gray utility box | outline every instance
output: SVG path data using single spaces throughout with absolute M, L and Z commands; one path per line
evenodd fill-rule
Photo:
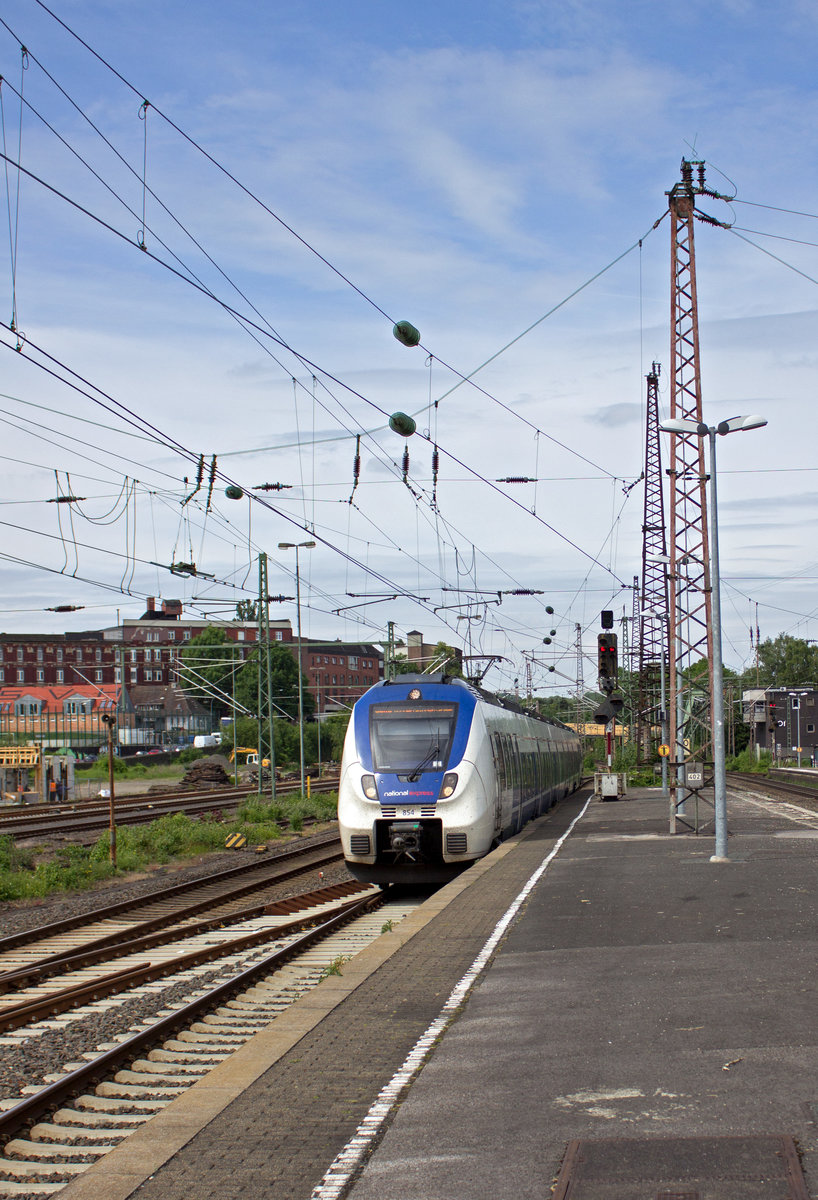
M 626 774 L 622 772 L 610 772 L 596 771 L 594 777 L 594 794 L 596 798 L 604 801 L 624 798 L 626 794 Z

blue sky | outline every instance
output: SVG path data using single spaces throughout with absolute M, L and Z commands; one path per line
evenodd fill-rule
M 305 630 L 312 636 L 381 639 L 388 621 L 504 658 L 486 679 L 499 688 L 524 675 L 527 653 L 537 688 L 568 688 L 575 673 L 574 624 L 584 628 L 586 682 L 591 680 L 599 609 L 629 614 L 641 557 L 642 471 L 645 376 L 653 360 L 663 363 L 662 403 L 668 409 L 670 248 L 666 193 L 678 180 L 681 156 L 706 159 L 708 185 L 738 200 L 701 203 L 734 231 L 696 226 L 705 419 L 762 412 L 768 428 L 719 443 L 725 662 L 747 664 L 757 605 L 761 636 L 818 636 L 815 421 L 818 243 L 815 160 L 817 13 L 808 3 L 560 3 L 347 5 L 55 3 L 52 11 L 97 53 L 97 59 L 34 0 L 18 0 L 0 32 L 4 150 L 17 159 L 22 81 L 21 181 L 10 167 L 5 188 L 0 320 L 8 324 L 14 299 L 25 348 L 3 353 L 3 544 L 0 627 L 8 631 L 95 627 L 141 613 L 147 594 L 181 598 L 191 611 L 215 613 L 255 589 L 257 552 L 268 552 L 272 593 L 293 594 L 292 564 L 277 542 L 320 539 L 302 558 Z M 110 414 L 33 365 L 39 349 L 107 394 L 119 408 Z M 224 498 L 225 481 L 290 483 L 263 506 Z M 405 484 L 402 440 L 385 427 L 392 411 L 417 414 Z M 200 453 L 221 472 L 207 507 L 207 484 L 185 505 Z M 409 319 L 422 331 L 422 349 L 405 349 L 391 335 L 394 319 Z M 428 598 L 369 603 L 338 616 L 334 610 L 395 591 Z M 518 587 L 543 592 L 490 605 L 477 599 Z M 172 576 L 168 563 L 195 561 L 200 578 Z M 86 498 L 79 507 L 53 504 L 57 487 Z M 356 435 L 361 434 L 361 473 L 350 505 Z M 193 273 L 220 304 L 162 266 Z M 470 385 L 457 382 L 513 341 Z M 64 603 L 86 606 L 65 618 L 43 610 Z M 538 484 L 496 485 L 505 476 L 537 476 Z M 436 489 L 432 479 L 432 442 L 442 451 Z M 224 306 L 253 321 L 252 337 Z M 295 618 L 291 601 L 270 615 Z

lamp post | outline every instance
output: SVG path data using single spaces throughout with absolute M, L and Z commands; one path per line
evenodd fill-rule
M 300 582 L 298 553 L 299 549 L 312 549 L 317 545 L 313 540 L 302 543 L 278 543 L 279 550 L 295 549 L 296 600 L 297 606 L 297 648 L 298 682 L 299 745 L 300 749 L 300 787 L 303 796 L 305 788 L 304 749 L 303 716 L 303 691 L 302 658 L 301 620 L 300 603 Z
M 659 423 L 660 431 L 676 434 L 692 434 L 710 439 L 710 536 L 711 610 L 713 649 L 713 679 L 712 718 L 714 773 L 715 852 L 710 861 L 719 862 L 728 860 L 726 790 L 726 766 L 724 728 L 724 709 L 718 530 L 716 453 L 716 435 L 723 436 L 733 432 L 746 431 L 766 426 L 767 420 L 761 416 L 736 416 L 711 427 L 705 422 L 675 418 Z

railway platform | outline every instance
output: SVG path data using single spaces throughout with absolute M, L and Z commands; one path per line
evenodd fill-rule
M 713 837 L 667 833 L 667 802 L 655 792 L 636 792 L 627 800 L 603 804 L 579 793 L 429 899 L 428 903 L 297 1003 L 229 1060 L 59 1193 L 64 1200 L 231 1200 L 251 1194 L 270 1200 L 481 1200 L 555 1196 L 560 1200 L 802 1200 L 818 1199 L 818 921 L 818 815 L 730 793 L 728 863 L 712 863 Z

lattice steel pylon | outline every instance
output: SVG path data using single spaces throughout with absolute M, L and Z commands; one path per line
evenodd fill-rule
M 651 762 L 657 741 L 656 732 L 660 722 L 661 697 L 660 690 L 662 663 L 668 664 L 668 565 L 658 408 L 658 388 L 661 366 L 654 361 L 647 377 L 645 455 L 644 476 L 645 480 L 642 537 L 642 568 L 638 622 L 638 645 L 637 762 Z
M 673 433 L 670 442 L 670 562 L 669 577 L 670 737 L 671 761 L 680 764 L 695 756 L 704 759 L 712 757 L 712 716 L 713 670 L 711 606 L 704 439 L 696 433 Z M 694 236 L 694 219 L 720 226 L 724 223 L 696 210 L 696 196 L 706 195 L 720 199 L 726 198 L 704 186 L 704 162 L 681 161 L 681 180 L 668 192 L 671 223 L 671 379 L 670 418 L 703 422 Z M 674 770 L 671 774 L 671 830 L 675 829 L 675 816 L 686 795 Z

